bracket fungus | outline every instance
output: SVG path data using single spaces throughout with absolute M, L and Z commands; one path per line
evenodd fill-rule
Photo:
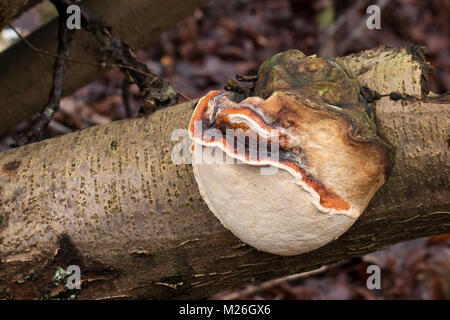
M 212 91 L 199 100 L 191 119 L 189 130 L 192 143 L 193 170 L 201 195 L 210 209 L 223 225 L 242 241 L 262 251 L 282 255 L 294 255 L 313 250 L 334 240 L 347 231 L 363 212 L 376 192 L 386 181 L 392 162 L 392 151 L 389 145 L 378 136 L 373 113 L 360 95 L 359 85 L 334 60 L 306 56 L 296 49 L 274 55 L 260 66 L 256 83 L 250 94 L 220 90 Z

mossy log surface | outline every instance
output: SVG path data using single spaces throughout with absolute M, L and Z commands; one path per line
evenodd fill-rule
M 337 240 L 317 250 L 297 256 L 283 257 L 260 252 L 242 243 L 220 224 L 207 207 L 200 196 L 189 164 L 173 164 L 171 157 L 172 148 L 180 142 L 171 140 L 172 131 L 187 127 L 195 102 L 189 102 L 165 109 L 145 117 L 120 121 L 47 140 L 5 152 L 0 154 L 0 298 L 17 299 L 62 298 L 72 296 L 85 299 L 154 298 L 201 298 L 225 289 L 314 269 L 326 264 L 378 250 L 398 242 L 450 231 L 449 144 L 449 96 L 445 95 L 430 97 L 420 84 L 416 87 L 410 83 L 412 77 L 425 82 L 423 62 L 411 58 L 411 52 L 405 49 L 380 48 L 341 59 L 347 64 L 346 69 L 362 82 L 371 83 L 362 76 L 371 70 L 368 64 L 378 53 L 404 56 L 405 63 L 412 64 L 395 78 L 386 78 L 394 92 L 402 94 L 401 88 L 415 88 L 410 96 L 401 97 L 385 95 L 373 102 L 379 133 L 395 148 L 395 163 L 389 180 L 376 194 L 366 211 L 351 229 Z M 59 267 L 66 268 L 74 264 L 81 266 L 82 290 L 70 290 L 52 280 Z M 388 57 L 374 64 L 389 71 L 384 65 L 392 62 Z M 369 89 L 378 91 L 379 87 L 374 83 Z

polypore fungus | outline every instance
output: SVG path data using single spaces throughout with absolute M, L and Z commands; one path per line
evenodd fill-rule
M 193 170 L 201 194 L 210 209 L 226 228 L 244 242 L 260 250 L 281 255 L 294 255 L 316 249 L 339 237 L 358 219 L 377 190 L 385 183 L 391 163 L 391 151 L 389 146 L 378 137 L 373 116 L 359 96 L 359 85 L 335 61 L 312 57 L 306 57 L 299 51 L 292 50 L 276 55 L 261 65 L 253 94 L 249 96 L 224 90 L 212 91 L 199 100 L 188 128 L 192 140 Z

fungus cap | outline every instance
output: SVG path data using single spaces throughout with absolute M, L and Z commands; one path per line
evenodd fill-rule
M 389 151 L 385 144 L 367 128 L 364 136 L 359 135 L 358 124 L 344 111 L 335 106 L 322 102 L 316 103 L 300 91 L 286 88 L 272 92 L 266 99 L 256 96 L 248 97 L 228 91 L 212 91 L 199 100 L 188 128 L 192 141 L 193 171 L 201 195 L 210 209 L 226 228 L 244 242 L 260 250 L 281 255 L 294 255 L 316 249 L 339 237 L 358 219 L 377 190 L 385 183 L 387 169 L 389 165 Z M 199 161 L 198 155 L 214 155 L 215 162 Z M 262 173 L 261 169 L 275 168 L 270 175 Z M 226 161 L 226 157 L 238 160 L 233 163 Z M 234 137 L 227 139 L 234 129 Z

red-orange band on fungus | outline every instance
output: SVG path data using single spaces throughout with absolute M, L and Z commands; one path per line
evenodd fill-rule
M 322 207 L 330 209 L 341 210 L 349 210 L 351 206 L 347 202 L 338 196 L 333 192 L 331 190 L 327 190 L 325 186 L 321 183 L 317 181 L 306 173 L 302 168 L 298 166 L 292 161 L 287 160 L 280 162 L 283 164 L 293 169 L 299 173 L 302 177 L 302 181 L 310 187 L 314 189 L 320 196 L 320 203 Z
M 194 126 L 196 121 L 201 121 L 205 119 L 205 114 L 207 110 L 209 100 L 221 92 L 220 90 L 212 90 L 198 102 L 191 119 L 191 121 L 189 126 L 189 130 L 192 136 L 194 135 Z
M 350 210 L 350 204 L 330 190 L 327 190 L 324 185 L 306 173 L 305 170 L 293 162 L 285 159 L 282 164 L 291 168 L 300 174 L 303 182 L 317 192 L 320 198 L 320 205 L 325 208 L 339 210 Z M 231 128 L 236 128 L 237 124 L 229 122 L 228 115 L 233 114 L 242 114 L 251 119 L 266 131 L 270 131 L 272 128 L 265 123 L 259 118 L 258 114 L 249 108 L 239 107 L 238 108 L 228 107 L 220 111 L 220 121 L 226 123 Z M 218 90 L 213 90 L 208 93 L 197 105 L 192 118 L 189 128 L 192 136 L 194 132 L 194 122 L 205 119 L 205 114 L 207 110 L 209 100 L 221 92 Z M 246 160 L 249 160 L 248 155 L 238 155 L 232 147 L 228 146 L 226 138 L 222 138 L 222 146 L 227 150 L 240 157 L 244 156 Z M 207 143 L 215 141 L 212 139 L 210 140 L 202 140 Z M 271 160 L 270 158 L 262 160 Z
M 261 119 L 260 119 L 256 112 L 248 108 L 242 107 L 238 107 L 236 108 L 232 107 L 228 107 L 223 109 L 218 113 L 217 117 L 224 117 L 228 118 L 229 115 L 240 114 L 245 116 L 253 120 L 256 124 L 262 128 L 267 131 L 269 131 L 273 128 L 269 126 Z M 234 123 L 230 123 L 231 126 Z

